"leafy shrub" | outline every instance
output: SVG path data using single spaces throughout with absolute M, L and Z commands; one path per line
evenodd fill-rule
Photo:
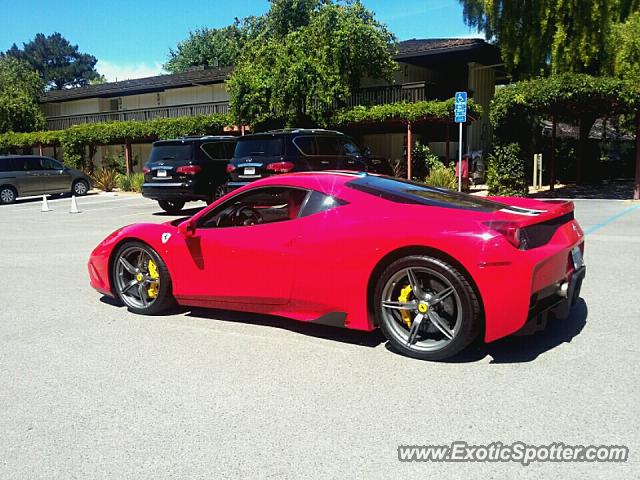
M 133 173 L 131 176 L 131 185 L 132 191 L 137 192 L 141 192 L 142 186 L 144 182 L 144 174 L 140 172 L 136 172 L 138 173 Z
M 457 182 L 454 169 L 446 166 L 441 163 L 439 165 L 435 165 L 430 171 L 429 175 L 425 179 L 425 183 L 431 186 L 439 187 L 454 190 L 457 186 Z
M 417 141 L 412 150 L 412 177 L 420 179 L 425 178 L 425 176 L 435 168 L 443 165 L 438 156 L 432 152 L 428 146 Z
M 127 175 L 120 172 L 117 176 L 117 187 L 122 191 L 132 191 L 132 180 L 131 175 Z
M 103 168 L 94 173 L 92 180 L 95 187 L 106 192 L 111 192 L 118 184 L 118 174 L 115 170 Z
M 122 191 L 133 192 L 141 192 L 142 185 L 144 182 L 144 174 L 139 172 L 128 175 L 124 174 L 117 174 L 117 184 L 118 188 Z
M 496 146 L 488 158 L 487 182 L 489 189 L 489 194 L 493 195 L 510 196 L 525 196 L 528 192 L 528 187 L 525 175 L 525 163 L 521 157 L 518 144 L 512 143 L 501 146 Z

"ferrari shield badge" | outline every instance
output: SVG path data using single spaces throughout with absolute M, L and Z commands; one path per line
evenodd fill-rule
M 171 233 L 163 233 L 161 237 L 161 240 L 163 244 L 166 244 L 169 240 L 171 237 Z

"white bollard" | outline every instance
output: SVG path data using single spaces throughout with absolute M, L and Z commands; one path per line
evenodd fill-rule
M 73 195 L 71 201 L 71 207 L 69 213 L 74 214 L 81 213 L 81 212 L 78 208 L 77 202 L 75 196 L 76 195 Z
M 47 197 L 48 196 L 44 195 L 42 197 L 42 201 L 41 212 L 48 212 L 53 210 L 49 207 Z

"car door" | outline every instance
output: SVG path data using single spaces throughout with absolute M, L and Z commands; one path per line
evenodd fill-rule
M 63 192 L 67 192 L 71 190 L 72 177 L 69 171 L 64 168 L 59 162 L 47 157 L 41 157 L 40 161 L 42 168 L 42 187 L 43 193 Z
M 19 195 L 26 196 L 40 194 L 43 189 L 43 171 L 38 157 L 21 157 L 16 159 L 16 165 L 19 170 L 16 171 L 16 182 L 19 186 Z
M 187 255 L 184 259 L 176 279 L 177 291 L 184 297 L 207 301 L 214 306 L 227 304 L 258 305 L 284 304 L 289 301 L 295 273 L 292 250 L 298 228 L 297 215 L 307 194 L 306 190 L 281 187 L 262 187 L 233 197 L 198 219 L 195 236 L 185 238 Z

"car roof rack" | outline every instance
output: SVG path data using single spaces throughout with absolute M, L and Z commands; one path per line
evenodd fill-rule
M 335 134 L 344 135 L 343 133 L 335 130 L 324 129 L 320 128 L 285 128 L 283 129 L 277 129 L 271 130 L 264 132 L 259 132 L 262 133 L 268 134 L 287 133 L 328 133 Z

